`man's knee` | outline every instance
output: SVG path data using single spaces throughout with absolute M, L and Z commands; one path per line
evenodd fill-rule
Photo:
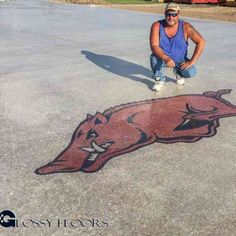
M 151 54 L 150 57 L 150 61 L 151 67 L 153 72 L 155 73 L 156 70 L 161 70 L 161 67 L 162 69 L 164 63 L 163 60 L 158 57 L 157 57 L 153 54 Z
M 186 70 L 181 71 L 182 73 L 181 72 L 182 75 L 181 76 L 185 78 L 189 78 L 193 77 L 196 73 L 196 69 L 195 66 L 193 66 L 191 67 Z

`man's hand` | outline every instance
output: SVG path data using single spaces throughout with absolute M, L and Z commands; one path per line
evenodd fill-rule
M 190 60 L 189 60 L 185 62 L 180 64 L 180 68 L 181 70 L 185 70 L 189 68 L 193 65 L 193 62 Z
M 169 67 L 174 68 L 175 67 L 175 63 L 171 58 L 167 56 L 168 57 L 164 58 L 165 64 Z

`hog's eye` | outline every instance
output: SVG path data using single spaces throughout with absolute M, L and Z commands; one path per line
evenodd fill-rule
M 192 107 L 193 106 L 189 106 L 187 103 L 187 108 L 189 113 L 191 114 L 205 112 L 203 111 L 202 111 Z
M 195 108 L 194 109 L 191 105 L 190 107 L 189 104 L 186 104 L 187 112 L 188 115 L 193 114 L 200 113 L 209 112 L 213 112 L 217 111 L 217 108 L 213 106 L 212 110 L 208 111 L 199 110 Z
M 90 129 L 87 135 L 86 139 L 93 138 L 97 137 L 98 135 L 98 134 L 94 129 Z

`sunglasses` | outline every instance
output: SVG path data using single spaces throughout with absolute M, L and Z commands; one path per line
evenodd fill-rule
M 179 14 L 177 13 L 165 13 L 166 17 L 171 17 L 169 16 L 175 17 Z

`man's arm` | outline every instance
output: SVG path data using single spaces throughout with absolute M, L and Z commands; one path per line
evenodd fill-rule
M 150 35 L 150 45 L 151 49 L 154 54 L 155 55 L 159 58 L 165 61 L 166 65 L 169 67 L 175 67 L 175 63 L 174 62 L 170 57 L 166 55 L 160 47 L 159 44 L 159 34 L 160 24 L 159 22 L 155 22 L 152 26 L 151 28 Z
M 181 64 L 181 69 L 186 69 L 190 67 L 196 63 L 196 62 L 199 58 L 202 53 L 205 46 L 205 41 L 198 31 L 190 24 L 186 22 L 185 21 L 184 29 L 186 36 L 187 40 L 189 37 L 196 45 L 194 52 L 190 60 L 185 62 Z

